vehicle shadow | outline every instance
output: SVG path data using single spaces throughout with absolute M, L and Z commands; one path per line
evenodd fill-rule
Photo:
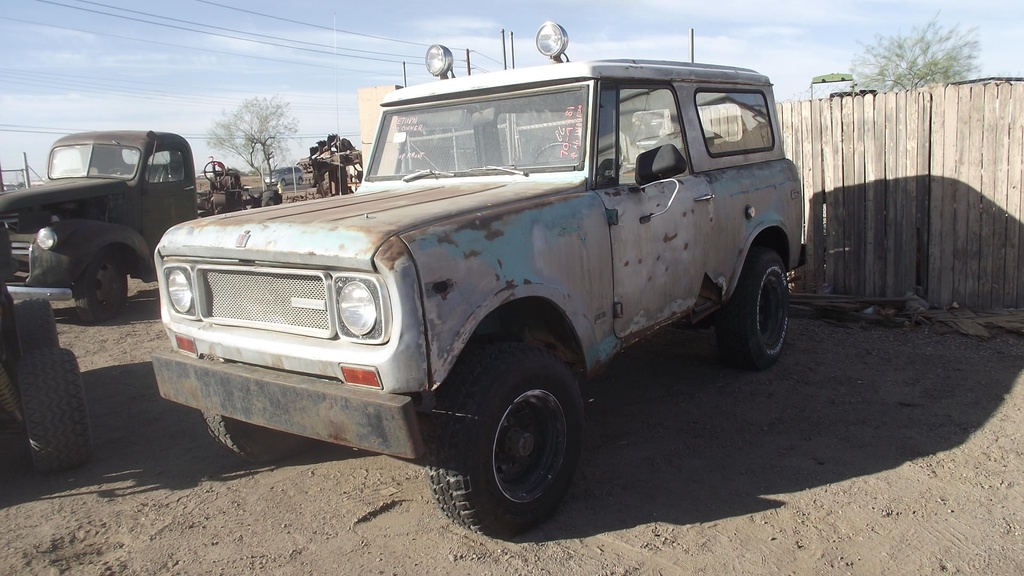
M 368 453 L 332 445 L 315 443 L 309 451 L 270 465 L 247 462 L 223 448 L 207 433 L 204 421 L 199 411 L 165 400 L 159 396 L 151 363 L 145 362 L 100 368 L 83 373 L 93 438 L 94 454 L 91 462 L 79 468 L 52 474 L 37 473 L 32 467 L 26 436 L 8 431 L 0 434 L 0 509 L 17 504 L 35 500 L 93 493 L 102 498 L 114 498 L 160 490 L 177 490 L 193 488 L 204 482 L 228 481 L 256 474 L 271 468 L 304 465 L 312 462 L 337 461 L 360 457 Z
M 98 325 L 101 326 L 125 326 L 160 319 L 159 296 L 159 290 L 156 284 L 140 284 L 139 288 L 131 290 L 123 312 L 116 317 Z M 58 303 L 52 307 L 55 319 L 58 323 L 85 326 L 90 326 L 81 322 L 72 301 L 67 303 Z
M 949 355 L 950 345 L 937 348 L 903 342 L 908 336 L 942 337 L 876 328 L 866 335 L 806 319 L 793 321 L 786 353 L 775 367 L 759 374 L 730 369 L 718 363 L 712 333 L 667 331 L 625 353 L 584 392 L 588 425 L 583 456 L 569 495 L 553 519 L 521 537 L 521 541 L 540 542 L 585 537 L 656 522 L 688 526 L 783 507 L 787 494 L 884 471 L 961 445 L 991 417 L 1020 376 L 1024 361 L 991 362 L 983 372 Z M 964 346 L 978 346 L 984 355 L 985 344 L 952 334 Z

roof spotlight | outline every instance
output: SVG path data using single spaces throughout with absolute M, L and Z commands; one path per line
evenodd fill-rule
M 536 45 L 538 50 L 544 55 L 550 58 L 553 62 L 560 63 L 568 60 L 567 56 L 563 61 L 564 54 L 568 46 L 568 36 L 566 31 L 560 24 L 549 21 L 543 24 L 539 29 L 536 36 Z
M 446 47 L 441 45 L 436 44 L 429 47 L 426 53 L 425 62 L 427 68 L 431 75 L 435 76 L 441 79 L 448 79 L 453 68 L 454 60 L 452 52 Z

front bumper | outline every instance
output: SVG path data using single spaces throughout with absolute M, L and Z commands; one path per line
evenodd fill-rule
M 153 354 L 153 364 L 160 393 L 164 398 L 202 410 L 258 425 L 316 439 L 406 458 L 416 458 L 424 453 L 423 444 L 412 399 L 406 396 L 363 390 L 311 377 L 253 366 L 201 360 L 170 351 Z

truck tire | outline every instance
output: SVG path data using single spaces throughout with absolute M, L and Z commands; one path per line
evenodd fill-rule
M 304 453 L 315 441 L 307 438 L 252 424 L 218 414 L 203 412 L 209 433 L 224 447 L 247 461 L 258 463 L 269 463 L 290 456 Z
M 755 247 L 750 250 L 741 272 L 738 284 L 731 298 L 718 313 L 715 323 L 716 338 L 720 355 L 725 362 L 738 367 L 759 370 L 766 369 L 776 362 L 781 354 L 788 326 L 788 312 L 789 294 L 785 270 L 781 259 L 775 251 L 761 247 Z
M 121 313 L 127 302 L 127 274 L 115 250 L 108 248 L 99 252 L 87 266 L 72 288 L 79 317 L 83 323 L 94 324 L 110 320 Z
M 463 527 L 492 537 L 509 538 L 550 517 L 568 489 L 581 452 L 583 428 L 583 407 L 577 384 L 569 367 L 546 349 L 520 343 L 503 343 L 484 346 L 464 354 L 449 377 L 438 390 L 437 403 L 428 423 L 428 475 L 433 497 L 447 517 Z
M 48 301 L 40 299 L 31 299 L 15 303 L 14 311 L 16 328 L 22 352 L 46 348 L 59 348 L 59 341 L 57 329 L 51 305 Z
M 76 358 L 70 350 L 58 348 L 40 348 L 23 353 L 17 368 L 19 387 L 26 430 L 29 438 L 31 455 L 35 468 L 43 472 L 53 472 L 67 469 L 83 464 L 91 458 L 92 450 L 91 435 L 84 391 Z

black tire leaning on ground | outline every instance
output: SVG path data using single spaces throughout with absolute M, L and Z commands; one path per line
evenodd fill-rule
M 40 299 L 31 299 L 15 303 L 14 311 L 16 327 L 22 351 L 26 352 L 43 348 L 59 348 L 59 339 L 51 305 L 48 301 Z
M 738 284 L 731 298 L 718 313 L 714 324 L 719 354 L 726 363 L 743 368 L 763 370 L 775 363 L 781 354 L 788 326 L 788 309 L 789 295 L 785 269 L 781 259 L 775 251 L 762 247 L 752 247 L 742 269 Z
M 113 318 L 122 312 L 127 300 L 127 273 L 115 250 L 107 248 L 97 253 L 76 281 L 72 291 L 80 319 L 85 323 L 90 324 L 100 323 Z
M 569 488 L 582 447 L 583 407 L 576 381 L 568 366 L 546 349 L 522 343 L 504 343 L 483 346 L 466 352 L 438 391 L 437 404 L 428 422 L 428 477 L 434 499 L 451 520 L 469 529 L 492 537 L 505 538 L 513 536 L 550 517 Z
M 92 446 L 87 407 L 79 369 L 76 358 L 70 350 L 58 348 L 42 348 L 27 351 L 23 354 L 17 367 L 19 389 L 26 430 L 28 435 L 33 463 L 38 471 L 49 472 L 60 471 L 83 464 L 91 458 Z
M 222 446 L 247 461 L 259 463 L 268 463 L 305 452 L 317 442 L 315 440 L 248 423 L 218 414 L 203 412 L 208 431 Z

